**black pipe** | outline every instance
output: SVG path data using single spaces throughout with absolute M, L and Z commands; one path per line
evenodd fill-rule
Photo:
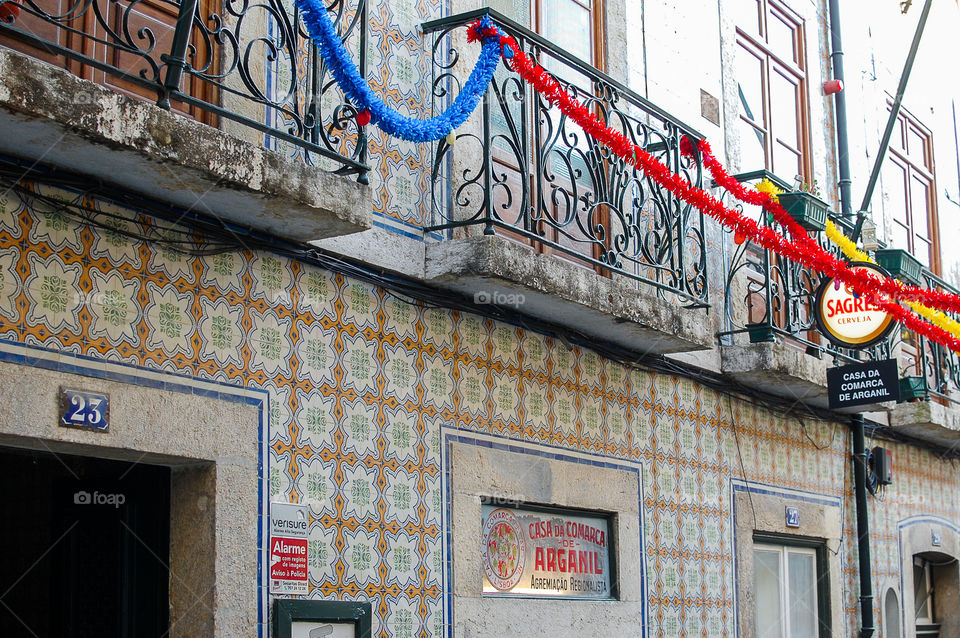
M 932 0 L 926 0 L 913 39 L 900 79 L 887 123 L 860 208 L 859 212 L 865 213 L 870 203 L 880 172 L 899 113 L 908 80 L 910 76 L 923 32 L 930 11 Z
M 867 505 L 866 474 L 868 459 L 865 447 L 864 422 L 862 414 L 857 414 L 851 418 L 851 426 L 853 441 L 853 463 L 858 543 L 858 566 L 860 585 L 861 628 L 859 634 L 860 638 L 870 638 L 874 632 L 872 577 L 869 532 L 870 530 Z
M 836 136 L 839 178 L 838 182 L 841 213 L 846 218 L 852 215 L 851 191 L 852 181 L 851 176 L 845 91 L 841 90 L 835 94 Z M 829 0 L 830 31 L 831 35 L 831 55 L 833 78 L 844 82 L 844 76 L 841 26 L 839 10 L 839 0 Z

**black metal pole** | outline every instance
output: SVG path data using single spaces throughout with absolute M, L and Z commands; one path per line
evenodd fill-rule
M 872 575 L 869 533 L 870 529 L 868 515 L 866 481 L 867 457 L 865 445 L 863 414 L 857 414 L 851 418 L 851 428 L 853 440 L 853 464 L 858 545 L 858 566 L 860 585 L 861 626 L 859 638 L 869 638 L 874 634 Z
M 157 105 L 166 110 L 170 110 L 170 95 L 179 91 L 181 79 L 184 72 L 188 67 L 186 60 L 198 0 L 181 0 L 173 39 L 169 55 L 165 54 L 161 56 L 161 60 L 167 65 L 167 72 L 160 91 Z
M 849 150 L 847 112 L 846 108 L 845 91 L 842 90 L 835 94 L 835 106 L 837 133 L 837 146 L 839 178 L 838 182 L 841 213 L 844 217 L 852 216 L 852 185 Z M 833 79 L 845 81 L 844 73 L 839 0 L 829 0 L 829 11 L 831 38 L 831 57 L 833 73 Z
M 865 213 L 870 203 L 889 144 L 890 139 L 897 120 L 908 80 L 911 73 L 920 42 L 933 0 L 926 0 L 913 39 L 900 79 L 887 123 L 860 208 L 858 212 Z

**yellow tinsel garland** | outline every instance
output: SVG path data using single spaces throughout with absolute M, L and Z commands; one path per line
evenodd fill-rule
M 868 254 L 858 249 L 855 243 L 848 238 L 832 221 L 826 220 L 826 234 L 829 240 L 838 246 L 847 258 L 853 261 L 862 261 L 874 264 L 876 263 Z M 960 324 L 940 311 L 925 306 L 917 302 L 907 301 L 907 305 L 923 318 L 960 339 Z M 765 178 L 755 187 L 757 191 L 769 194 L 772 201 L 776 202 L 779 194 L 784 192 L 769 179 Z
M 831 221 L 827 219 L 826 228 L 826 234 L 829 240 L 838 246 L 848 259 L 855 261 L 862 261 L 875 264 L 876 262 L 866 253 L 857 248 L 853 241 L 849 238 Z M 907 301 L 907 305 L 922 317 L 942 329 L 960 338 L 960 324 L 940 311 L 929 308 L 917 302 Z

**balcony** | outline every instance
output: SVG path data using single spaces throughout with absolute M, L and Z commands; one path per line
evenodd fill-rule
M 829 402 L 826 385 L 826 370 L 829 362 L 838 365 L 868 360 L 892 358 L 896 343 L 894 338 L 861 352 L 839 348 L 822 337 L 817 330 L 814 317 L 814 303 L 821 275 L 771 252 L 746 241 L 739 244 L 730 240 L 723 242 L 726 278 L 724 288 L 724 329 L 719 333 L 722 371 L 741 383 L 819 407 L 827 407 Z M 739 181 L 756 183 L 766 177 L 785 190 L 789 186 L 765 170 L 735 176 Z M 842 254 L 822 233 L 818 233 L 818 241 L 822 247 L 842 258 Z M 764 223 L 772 223 L 758 207 L 744 206 L 744 211 Z M 854 229 L 849 221 L 832 215 L 830 219 L 849 235 Z M 888 404 L 854 407 L 852 411 L 870 411 L 891 408 Z M 785 234 L 786 230 L 777 226 L 778 231 Z
M 923 337 L 907 333 L 901 344 L 900 353 L 901 385 L 901 400 L 890 416 L 891 425 L 902 433 L 948 447 L 956 446 L 960 441 L 960 379 L 960 355 Z M 957 294 L 958 289 L 924 269 L 921 276 L 923 285 L 929 288 Z
M 309 40 L 291 3 L 275 0 L 258 3 L 217 3 L 199 0 L 18 0 L 15 20 L 0 22 L 0 154 L 61 168 L 229 221 L 301 241 L 354 233 L 371 227 L 369 189 L 364 186 L 366 138 Z M 352 50 L 366 50 L 366 12 L 364 0 L 354 8 L 345 1 L 336 4 L 338 29 Z M 0 0 L 6 10 L 14 0 Z
M 471 295 L 523 300 L 521 312 L 574 326 L 587 333 L 633 349 L 660 354 L 708 349 L 714 340 L 707 281 L 707 261 L 702 213 L 677 199 L 584 134 L 579 127 L 522 82 L 518 76 L 501 67 L 474 116 L 456 131 L 454 141 L 440 140 L 432 151 L 432 216 L 425 229 L 433 241 L 426 246 L 426 278 L 437 285 Z M 703 185 L 702 164 L 682 157 L 678 145 L 683 134 L 697 140 L 702 136 L 614 79 L 569 54 L 559 46 L 492 11 L 490 16 L 571 93 L 611 126 L 624 133 L 694 185 Z M 442 112 L 458 93 L 460 80 L 469 74 L 478 47 L 466 44 L 462 27 L 486 12 L 482 10 L 425 23 L 422 28 L 432 47 L 434 113 Z

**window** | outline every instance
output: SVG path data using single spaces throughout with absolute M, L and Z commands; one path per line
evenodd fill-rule
M 790 183 L 796 175 L 806 176 L 811 173 L 807 151 L 806 77 L 804 59 L 803 21 L 784 5 L 774 0 L 737 0 L 733 3 L 737 28 L 737 41 L 735 65 L 739 104 L 738 123 L 741 156 L 740 169 L 745 171 L 765 168 Z
M 884 609 L 883 634 L 884 638 L 901 638 L 899 601 L 896 593 L 893 588 L 888 588 L 884 597 Z
M 528 111 L 522 112 L 524 103 L 516 98 L 516 89 L 509 79 L 512 74 L 505 69 L 499 69 L 494 82 L 505 99 L 491 109 L 491 139 L 496 184 L 490 189 L 495 211 L 501 220 L 563 247 L 570 252 L 555 250 L 539 241 L 505 232 L 506 236 L 534 245 L 538 250 L 584 265 L 577 254 L 596 259 L 602 254 L 592 227 L 606 220 L 606 211 L 597 202 L 590 163 L 592 144 L 571 121 L 562 132 L 557 129 L 566 117 L 540 97 L 527 96 Z M 539 34 L 559 48 L 598 69 L 604 68 L 603 0 L 492 0 L 490 7 Z M 576 86 L 581 100 L 594 91 L 592 79 L 548 51 L 539 51 L 537 55 L 538 62 L 562 81 Z
M 939 626 L 936 622 L 934 607 L 935 602 L 933 581 L 932 566 L 928 560 L 915 555 L 913 570 L 916 635 L 920 637 L 929 637 L 934 638 L 939 636 Z
M 603 42 L 600 0 L 491 0 L 488 6 L 520 24 L 532 29 L 554 43 L 560 43 L 572 54 L 598 68 L 602 68 L 601 42 Z
M 82 78 L 94 81 L 124 94 L 150 102 L 158 100 L 157 88 L 136 82 L 120 74 L 136 78 L 142 73 L 147 82 L 162 82 L 165 70 L 156 78 L 156 69 L 163 64 L 161 56 L 170 52 L 180 3 L 167 0 L 95 0 L 82 3 L 68 0 L 49 0 L 36 5 L 44 13 L 44 19 L 36 15 L 37 10 L 25 9 L 11 26 L 33 36 L 87 57 L 90 63 L 54 53 L 44 46 L 20 39 L 13 35 L 0 34 L 0 44 L 67 70 Z M 183 93 L 217 104 L 218 92 L 213 84 L 185 73 L 181 86 Z M 208 59 L 211 38 L 202 36 L 196 23 L 191 41 L 193 59 L 188 52 L 188 60 L 199 65 Z M 174 101 L 171 107 L 209 125 L 217 125 L 217 116 L 194 106 Z M 213 6 L 219 6 L 209 0 L 199 0 L 198 15 L 206 16 L 214 12 Z M 215 74 L 217 62 L 205 72 Z M 143 51 L 146 55 L 134 54 L 129 51 Z
M 936 273 L 940 272 L 940 253 L 938 235 L 938 221 L 935 203 L 935 186 L 932 141 L 930 132 L 906 111 L 900 110 L 883 169 L 884 175 L 885 200 L 889 203 L 888 222 L 889 235 L 886 239 L 889 247 L 907 250 Z
M 756 638 L 816 638 L 819 634 L 817 589 L 818 585 L 816 550 L 797 547 L 756 544 L 754 548 L 754 591 L 756 630 Z

